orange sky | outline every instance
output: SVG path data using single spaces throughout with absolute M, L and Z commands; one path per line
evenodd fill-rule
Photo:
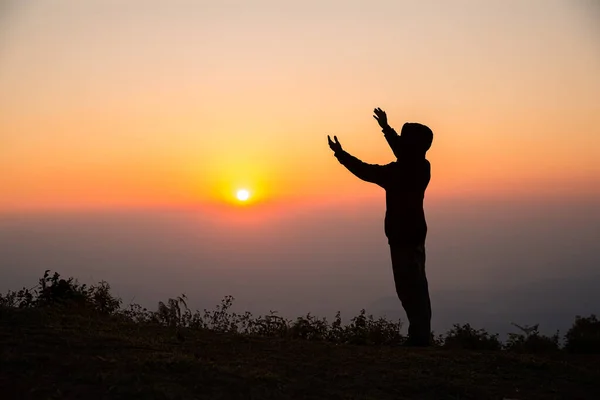
M 436 134 L 429 156 L 432 166 L 431 199 L 477 192 L 484 196 L 588 194 L 600 188 L 600 54 L 597 27 L 592 24 L 597 11 L 582 2 L 556 1 L 419 2 L 399 1 L 221 1 L 123 2 L 102 0 L 7 2 L 0 18 L 0 212 L 20 210 L 218 204 L 233 202 L 236 188 L 246 187 L 254 194 L 253 201 L 271 203 L 294 201 L 309 204 L 380 196 L 380 188 L 358 181 L 339 165 L 327 147 L 326 134 L 336 134 L 346 150 L 367 162 L 383 164 L 394 160 L 371 113 L 376 105 L 387 110 L 391 125 L 399 128 L 407 120 L 428 124 Z

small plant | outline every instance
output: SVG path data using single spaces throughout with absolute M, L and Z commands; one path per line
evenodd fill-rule
M 309 313 L 304 317 L 298 317 L 294 323 L 290 326 L 290 335 L 291 337 L 309 340 L 324 340 L 328 337 L 329 325 L 325 318 L 319 319 Z
M 547 353 L 559 351 L 559 335 L 558 330 L 554 335 L 550 336 L 541 335 L 538 330 L 539 324 L 532 326 L 521 326 L 512 322 L 512 325 L 518 328 L 522 333 L 509 333 L 507 343 L 503 346 L 507 350 L 522 353 Z
M 87 295 L 87 300 L 93 307 L 98 312 L 111 315 L 116 314 L 121 310 L 122 300 L 119 298 L 113 296 L 110 292 L 111 287 L 107 282 L 102 281 L 97 285 L 90 286 Z
M 159 302 L 157 311 L 153 316 L 154 321 L 160 324 L 172 327 L 183 327 L 188 325 L 187 321 L 189 321 L 190 312 L 186 302 L 186 296 L 182 295 L 174 299 L 168 299 L 167 303 Z
M 234 300 L 233 296 L 226 296 L 221 302 L 221 306 L 217 305 L 215 310 L 212 313 L 205 309 L 204 312 L 204 320 L 208 322 L 206 326 L 213 330 L 220 332 L 237 332 L 237 326 L 235 322 L 237 315 L 234 313 L 229 313 L 229 310 L 232 306 Z
M 280 316 L 276 315 L 276 311 L 271 310 L 269 315 L 260 316 L 250 322 L 250 334 L 265 336 L 269 336 L 284 337 L 288 335 L 290 328 L 290 321 Z
M 376 319 L 371 315 L 367 315 L 365 309 L 362 309 L 359 314 L 351 319 L 349 324 L 343 327 L 341 325 L 341 321 L 339 311 L 330 331 L 335 334 L 336 341 L 344 343 L 363 345 L 390 345 L 399 344 L 405 341 L 405 337 L 401 333 L 402 324 L 400 320 L 396 322 L 389 321 L 382 317 Z
M 457 348 L 473 350 L 500 350 L 502 347 L 501 343 L 498 338 L 498 334 L 489 334 L 486 330 L 482 329 L 477 330 L 471 327 L 470 324 L 465 324 L 461 326 L 458 324 L 453 324 L 454 328 L 447 332 L 446 336 L 444 339 L 443 347 L 448 348 Z
M 130 304 L 128 308 L 120 311 L 118 315 L 126 320 L 130 321 L 137 324 L 147 324 L 153 322 L 154 318 L 154 312 L 150 311 L 146 308 L 134 303 L 135 304 Z

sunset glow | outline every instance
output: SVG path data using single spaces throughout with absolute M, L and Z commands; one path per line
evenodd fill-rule
M 465 2 L 463 8 L 444 1 L 433 7 L 417 2 L 388 0 L 368 9 L 356 2 L 243 2 L 232 8 L 221 2 L 154 3 L 130 2 L 121 10 L 102 0 L 53 2 L 16 2 L 5 11 L 0 69 L 0 211 L 47 209 L 143 207 L 209 204 L 236 206 L 238 189 L 252 186 L 251 204 L 285 203 L 300 200 L 306 205 L 381 197 L 380 188 L 360 182 L 340 167 L 327 146 L 326 135 L 337 135 L 344 149 L 369 163 L 384 164 L 395 160 L 371 114 L 374 107 L 386 109 L 391 125 L 399 130 L 405 121 L 423 122 L 431 127 L 435 136 L 428 158 L 432 165 L 432 179 L 427 195 L 432 201 L 474 192 L 487 198 L 551 193 L 556 195 L 586 193 L 600 186 L 600 115 L 598 105 L 600 56 L 593 24 L 584 7 L 564 2 Z

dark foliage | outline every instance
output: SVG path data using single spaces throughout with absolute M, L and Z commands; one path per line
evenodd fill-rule
M 266 315 L 253 316 L 249 311 L 241 314 L 230 311 L 234 301 L 233 296 L 226 296 L 214 310 L 191 311 L 187 304 L 187 297 L 183 295 L 159 303 L 155 312 L 134 303 L 123 309 L 121 299 L 110 294 L 110 285 L 103 281 L 95 285 L 79 284 L 74 278 L 62 279 L 59 274 L 47 271 L 34 287 L 0 295 L 0 308 L 47 308 L 60 309 L 69 313 L 83 313 L 105 315 L 143 326 L 147 325 L 166 326 L 180 331 L 184 329 L 204 330 L 223 333 L 286 338 L 359 345 L 400 345 L 407 339 L 401 332 L 402 321 L 393 321 L 368 315 L 364 309 L 344 325 L 339 311 L 332 322 L 309 314 L 299 317 L 292 321 L 279 316 L 273 311 Z M 538 324 L 531 327 L 513 324 L 521 332 L 510 333 L 506 343 L 500 343 L 497 334 L 490 334 L 484 329 L 474 329 L 468 324 L 456 324 L 444 335 L 432 336 L 434 345 L 441 348 L 492 351 L 504 350 L 519 353 L 552 353 L 564 350 L 574 353 L 600 353 L 600 323 L 594 314 L 589 317 L 577 316 L 573 325 L 565 336 L 565 348 L 560 348 L 558 332 L 551 336 L 540 335 Z
M 573 325 L 566 334 L 566 341 L 565 348 L 568 352 L 577 353 L 600 354 L 600 322 L 594 314 L 589 317 L 585 317 L 577 316 Z
M 513 323 L 513 326 L 517 327 L 520 331 L 520 333 L 509 333 L 509 337 L 503 348 L 507 350 L 522 353 L 547 353 L 556 352 L 560 350 L 559 341 L 559 334 L 558 330 L 553 336 L 546 336 L 539 333 L 539 323 L 531 327 L 527 326 L 521 326 Z
M 456 349 L 458 348 L 472 350 L 500 350 L 502 346 L 498 338 L 498 334 L 489 334 L 486 330 L 482 329 L 477 330 L 473 328 L 468 324 L 460 325 L 456 323 L 450 331 L 449 330 L 443 340 L 443 347 Z

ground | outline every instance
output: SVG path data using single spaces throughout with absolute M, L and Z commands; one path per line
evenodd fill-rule
M 203 331 L 177 331 L 163 327 L 145 327 L 112 319 L 30 310 L 0 309 L 0 398 L 6 399 L 336 399 L 600 399 L 600 357 L 563 354 L 540 356 L 510 354 L 503 352 L 472 352 L 463 350 L 417 349 L 344 345 L 296 340 L 241 336 Z

